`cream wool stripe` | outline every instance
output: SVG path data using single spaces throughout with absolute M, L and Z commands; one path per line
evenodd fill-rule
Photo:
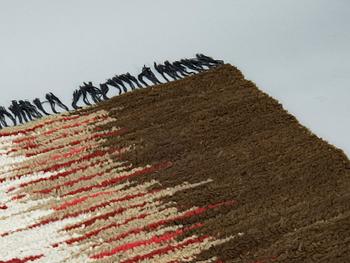
M 157 185 L 157 181 L 153 180 L 152 181 L 143 183 L 143 184 L 132 186 L 129 182 L 127 183 L 118 185 L 101 192 L 109 193 L 105 195 L 100 195 L 96 197 L 93 197 L 94 194 L 101 193 L 100 191 L 92 192 L 87 195 L 83 194 L 79 196 L 69 197 L 62 199 L 61 205 L 70 204 L 70 206 L 60 209 L 56 212 L 67 213 L 71 213 L 77 211 L 86 209 L 90 207 L 92 202 L 95 205 L 99 205 L 107 202 L 113 200 L 118 200 L 115 202 L 113 202 L 113 207 L 126 204 L 130 201 L 122 200 L 127 197 L 133 195 L 141 194 L 145 194 L 149 193 L 148 188 Z M 87 198 L 86 200 L 83 200 L 75 205 L 71 202 L 82 197 Z M 136 197 L 131 200 L 140 200 Z M 55 206 L 56 208 L 61 206 Z
M 65 211 L 62 213 L 57 213 L 57 211 L 52 210 L 53 204 L 56 204 L 59 199 L 58 197 L 55 202 L 52 202 L 53 198 L 50 199 L 42 199 L 39 201 L 30 201 L 33 203 L 32 207 L 29 206 L 25 207 L 24 211 L 22 212 L 17 212 L 16 215 L 20 215 L 23 213 L 29 214 L 34 213 L 37 211 L 41 211 L 43 209 L 48 210 L 52 211 L 51 212 L 50 216 L 42 216 L 39 221 L 44 221 L 49 219 L 53 217 L 63 218 L 69 211 Z M 21 227 L 23 228 L 17 228 L 7 234 L 11 235 L 14 232 L 25 231 L 29 227 L 30 229 L 31 227 L 36 224 L 26 224 L 28 225 Z M 99 211 L 95 211 L 97 212 L 81 213 L 81 215 L 85 214 L 89 214 L 90 216 L 91 217 L 100 213 Z M 120 185 L 115 189 L 118 190 L 130 184 L 126 184 L 122 185 Z M 53 221 L 55 222 L 50 222 L 47 224 L 51 224 L 57 222 L 58 221 Z M 78 216 L 76 216 L 71 216 L 68 218 L 74 218 Z M 26 217 L 26 215 L 23 216 Z
M 110 207 L 111 210 L 106 209 L 103 211 L 107 212 L 115 210 L 119 208 L 129 207 L 134 205 L 141 204 L 147 201 L 147 202 L 156 203 L 160 201 L 156 201 L 167 196 L 170 196 L 174 194 L 179 191 L 181 191 L 193 188 L 204 184 L 210 182 L 210 181 L 194 184 L 189 184 L 185 183 L 182 185 L 178 186 L 173 189 L 161 190 L 161 191 L 138 198 L 133 199 L 130 201 L 125 201 L 119 205 L 117 203 L 116 206 Z M 131 193 L 136 193 L 136 188 L 131 191 L 127 190 L 125 194 L 119 197 L 120 199 L 124 196 L 128 195 Z M 134 209 L 135 211 L 140 213 L 144 210 L 149 208 L 150 207 L 146 206 L 138 210 Z M 128 216 L 132 214 L 133 216 L 137 215 L 137 213 L 133 214 L 131 210 L 128 210 L 128 214 L 125 216 Z M 123 220 L 128 219 L 123 217 L 123 215 L 118 215 L 119 219 Z M 148 211 L 152 214 L 149 216 L 152 216 L 156 211 Z M 163 215 L 163 214 L 158 209 L 159 215 Z M 90 227 L 93 229 L 96 226 L 94 225 Z M 158 219 L 165 219 L 167 218 L 161 217 Z M 83 230 L 84 232 L 88 229 L 84 228 Z M 129 229 L 124 230 L 128 232 Z M 178 213 L 177 209 L 176 212 Z M 146 219 L 148 218 L 147 216 Z
M 65 172 L 65 169 L 64 169 L 54 172 L 42 172 L 30 174 L 21 178 L 17 178 L 6 181 L 0 184 L 0 200 L 5 198 L 5 196 L 11 197 L 14 194 L 22 193 L 21 192 L 18 187 L 23 184 L 26 183 L 36 180 L 42 179 L 46 179 L 61 173 Z M 7 192 L 11 189 L 10 193 Z M 1 195 L 5 195 L 2 198 Z
M 116 255 L 111 257 L 115 259 L 118 258 L 118 260 L 122 261 L 135 257 L 139 255 L 147 254 L 155 250 L 159 249 L 163 247 L 163 245 L 155 242 L 145 245 L 141 245 L 136 247 L 132 249 L 126 253 L 121 252 Z M 127 243 L 145 241 L 150 241 L 152 237 L 156 236 L 159 237 L 172 234 L 178 230 L 183 231 L 183 233 L 187 233 L 188 231 L 186 227 L 182 225 L 176 225 L 178 226 L 166 227 L 162 228 L 154 232 L 153 235 L 150 233 L 148 233 L 143 236 L 136 236 L 132 239 L 128 240 L 126 240 Z M 167 245 L 171 244 L 176 245 L 179 243 L 174 239 L 177 239 L 175 238 L 182 235 L 181 233 L 177 236 L 174 233 L 174 236 L 167 240 Z
M 43 147 L 39 146 L 39 147 L 32 148 L 28 150 L 20 150 L 16 151 L 16 154 L 29 155 L 42 155 L 50 153 L 51 154 L 56 150 L 61 149 L 65 147 L 69 147 L 70 144 L 79 145 L 85 145 L 88 141 L 93 140 L 96 136 L 99 140 L 99 142 L 103 142 L 107 140 L 102 137 L 111 136 L 115 133 L 123 131 L 120 129 L 115 128 L 108 132 L 99 132 L 92 135 L 83 131 L 76 132 L 72 135 L 65 133 L 59 135 L 61 136 L 57 136 L 57 139 L 44 142 L 36 140 L 35 144 L 43 145 Z
M 52 182 L 51 180 L 39 182 L 33 185 L 30 185 L 17 192 L 25 191 L 34 192 L 40 194 L 40 192 L 49 189 L 54 189 L 50 193 L 42 194 L 42 196 L 46 196 L 54 191 L 58 195 L 63 195 L 65 191 L 63 190 L 68 190 L 70 191 L 76 188 L 78 188 L 85 184 L 83 182 L 94 180 L 98 177 L 108 178 L 108 176 L 116 174 L 122 172 L 129 168 L 121 165 L 123 163 L 116 163 L 110 168 L 108 164 L 104 166 L 98 171 L 99 166 L 94 167 L 92 166 L 80 172 L 74 173 L 68 176 L 63 177 L 56 180 L 54 180 L 56 185 L 52 188 Z M 112 169 L 111 172 L 107 170 Z M 64 185 L 68 183 L 70 185 Z M 87 178 L 91 177 L 91 179 Z
M 96 137 L 100 140 L 104 140 L 103 136 L 108 136 L 109 133 L 115 133 L 123 131 L 117 128 L 111 129 L 111 131 L 105 132 L 98 132 L 91 134 L 86 131 L 81 129 L 81 127 L 76 127 L 68 132 L 64 130 L 55 132 L 56 136 L 52 138 L 52 136 L 46 138 L 40 139 L 40 137 L 33 138 L 30 142 L 25 142 L 18 144 L 13 145 L 11 155 L 15 156 L 20 155 L 33 155 L 37 154 L 39 155 L 50 154 L 55 150 L 61 149 L 66 147 L 70 147 L 70 144 L 74 143 L 75 145 L 80 144 L 80 145 L 89 142 L 89 139 L 94 140 L 94 137 Z M 100 125 L 106 124 L 111 121 L 106 120 L 98 124 Z M 23 148 L 27 146 L 28 145 L 29 149 Z M 92 130 L 92 128 L 89 129 Z
M 172 211 L 168 209 L 167 209 L 162 212 L 158 211 L 158 213 L 155 212 L 157 211 L 148 211 L 152 214 L 148 217 L 146 217 L 141 223 L 140 221 L 136 222 L 136 225 L 131 224 L 128 228 L 116 229 L 119 232 L 113 232 L 109 234 L 107 232 L 107 237 L 111 235 L 112 234 L 116 235 L 127 231 L 138 225 L 146 225 L 159 220 L 161 219 L 165 219 L 169 218 L 170 215 L 174 216 L 177 214 L 177 210 L 174 210 L 174 212 L 165 216 L 165 213 L 163 218 L 159 218 L 159 214 L 160 215 L 167 211 Z M 144 233 L 140 233 L 140 234 L 131 237 L 127 239 L 122 240 L 112 244 L 113 245 L 120 245 L 126 242 L 126 243 L 140 239 Z M 127 216 L 125 213 L 125 217 L 119 216 L 117 217 L 121 220 L 124 220 L 135 215 L 143 211 L 137 211 L 137 209 L 134 209 L 135 213 L 129 210 Z M 179 189 L 180 190 L 191 188 L 187 185 L 186 185 Z M 150 207 L 146 207 L 141 209 L 142 210 L 148 210 L 149 208 Z M 83 228 L 82 231 L 85 232 L 87 228 Z M 95 222 L 95 225 L 90 227 L 92 228 L 96 227 Z M 154 219 L 150 218 L 154 215 Z M 149 234 L 150 237 L 153 234 Z M 194 185 L 198 185 L 200 184 L 196 184 Z M 102 247 L 99 249 L 103 249 Z M 147 233 L 146 236 L 148 236 Z M 106 222 L 101 222 L 104 223 Z
M 46 158 L 25 158 L 22 163 L 19 171 L 11 171 L 11 173 L 12 177 L 7 176 L 10 178 L 22 177 L 34 172 L 38 173 L 39 172 L 48 169 L 53 166 L 53 162 L 51 161 L 50 160 L 50 156 L 46 156 Z M 82 151 L 78 154 L 74 155 L 75 154 L 70 154 L 68 158 L 63 159 L 63 157 L 58 160 L 55 161 L 55 165 L 59 165 L 64 166 L 65 163 L 70 162 L 74 163 L 78 163 L 81 158 L 88 157 L 88 156 L 93 154 L 95 152 L 90 150 L 91 151 Z M 126 151 L 128 149 L 124 148 L 126 149 L 122 149 L 117 153 L 119 154 Z M 36 164 L 35 168 L 25 168 L 30 166 L 32 164 Z M 95 159 L 95 157 L 90 157 L 91 160 Z M 105 153 L 101 155 L 108 155 L 108 153 Z M 30 161 L 28 160 L 31 159 Z
M 64 179 L 66 178 L 72 180 L 76 178 L 78 176 L 83 176 L 86 170 L 91 169 L 97 169 L 103 165 L 110 166 L 112 163 L 107 155 L 102 157 L 98 157 L 93 159 L 89 164 L 91 166 L 87 166 L 87 164 L 86 163 L 82 164 L 75 163 L 71 165 L 69 169 L 65 170 L 62 170 L 62 172 L 58 172 L 49 177 L 45 178 L 45 180 L 41 180 L 41 181 L 34 180 L 27 182 L 22 187 L 24 192 L 25 191 L 32 192 L 37 190 L 40 188 L 48 188 L 52 187 L 52 183 L 54 182 L 61 183 L 66 180 Z M 58 176 L 63 174 L 63 172 L 69 172 L 70 174 L 63 176 Z M 46 195 L 42 195 L 43 198 Z
M 78 222 L 88 217 L 88 215 L 82 215 L 76 218 L 71 218 L 59 221 L 48 225 L 27 230 L 15 233 L 1 238 L 0 246 L 1 260 L 9 260 L 13 258 L 24 258 L 33 255 L 33 251 L 36 254 L 43 254 L 48 255 L 50 252 L 50 250 L 54 250 L 51 245 L 52 243 L 59 242 L 67 238 L 68 236 L 62 233 L 57 232 L 64 227 L 69 224 Z M 35 218 L 37 211 L 33 213 Z
M 35 223 L 38 220 L 43 217 L 52 214 L 53 211 L 47 210 L 37 210 L 34 212 L 32 211 L 30 212 L 18 214 L 16 216 L 12 216 L 11 218 L 7 217 L 6 219 L 2 219 L 0 222 L 0 234 L 4 234 L 5 233 L 14 231 L 21 228 L 24 228 Z M 25 209 L 30 209 L 29 203 Z M 35 202 L 34 205 L 36 205 Z
M 152 244 L 142 245 L 138 246 L 126 252 L 122 251 L 120 253 L 116 253 L 115 255 L 108 257 L 102 258 L 102 262 L 106 261 L 113 259 L 114 261 L 121 262 L 128 259 L 128 258 L 132 258 L 138 255 L 149 253 L 153 251 L 162 247 L 161 245 L 154 243 L 150 243 Z M 125 242 L 129 243 L 134 242 L 138 242 L 146 240 L 151 238 L 154 236 L 161 236 L 168 233 L 181 229 L 181 226 L 173 226 L 171 227 L 167 227 L 154 232 L 154 233 L 150 234 L 148 233 L 141 237 L 142 236 L 135 237 L 132 239 L 125 240 Z M 173 242 L 169 241 L 168 240 L 169 244 Z
M 133 229 L 137 228 L 137 226 L 146 226 L 164 220 L 171 220 L 186 213 L 187 211 L 184 212 L 179 214 L 178 210 L 175 208 L 167 208 L 163 210 L 158 210 L 158 212 L 153 214 L 151 210 L 150 215 L 145 217 L 145 218 L 132 223 L 132 224 L 128 225 L 124 228 L 120 229 L 120 228 L 115 229 L 111 234 L 111 232 L 103 233 L 108 236 L 117 236 L 121 234 L 129 231 Z M 100 250 L 103 250 L 103 247 L 108 247 L 112 245 L 115 246 L 121 245 L 124 243 L 124 239 L 123 239 L 110 244 L 103 244 L 100 248 Z M 132 235 L 133 241 L 138 240 L 140 239 L 142 234 L 145 234 L 143 233 L 138 233 L 140 234 Z
M 24 150 L 19 147 L 28 145 L 29 142 L 36 142 L 41 144 L 39 145 L 44 145 L 52 142 L 63 135 L 65 135 L 69 137 L 78 131 L 81 133 L 85 133 L 92 130 L 94 126 L 105 124 L 109 122 L 113 121 L 113 119 L 106 116 L 102 111 L 100 114 L 96 114 L 93 118 L 89 117 L 84 117 L 86 118 L 72 120 L 65 123 L 63 128 L 61 124 L 56 125 L 52 124 L 42 128 L 37 129 L 34 134 L 26 135 L 21 135 L 4 137 L 0 137 L 5 142 L 9 140 L 14 141 L 21 140 L 25 140 L 22 142 L 13 144 L 11 149 L 16 149 L 16 148 Z M 47 133 L 50 132 L 50 136 L 44 136 L 42 139 L 40 135 L 43 133 Z M 93 126 L 85 126 L 90 123 L 94 123 Z M 69 129 L 64 129 L 64 127 L 70 127 Z M 98 120 L 102 117 L 106 117 L 100 120 Z M 78 125 L 82 123 L 85 125 Z
M 22 202 L 12 201 L 7 203 L 8 207 L 7 209 L 1 211 L 0 214 L 0 221 L 4 220 L 11 220 L 8 218 L 13 216 L 13 217 L 33 211 L 41 208 L 44 209 L 48 209 L 50 201 L 51 200 L 55 200 L 53 199 L 47 198 L 49 199 L 33 200 L 26 200 L 26 202 Z
M 197 184 L 191 185 L 184 184 L 181 188 L 181 186 L 176 189 L 175 190 L 171 192 L 171 189 L 170 189 L 166 191 L 162 191 L 158 193 L 154 194 L 154 198 L 153 198 L 149 201 L 152 201 L 157 198 L 164 197 L 167 193 L 167 195 L 171 194 L 170 195 L 177 191 L 182 191 L 180 190 L 186 189 L 197 186 L 203 184 L 201 183 Z M 137 199 L 134 199 L 136 200 L 130 202 L 130 204 L 127 202 L 122 204 L 129 206 L 133 204 L 135 204 L 141 202 Z M 133 192 L 137 189 L 133 189 L 135 190 L 131 192 Z M 129 194 L 128 192 L 125 194 Z M 120 207 L 122 207 L 121 205 Z M 108 213 L 108 210 L 107 211 Z

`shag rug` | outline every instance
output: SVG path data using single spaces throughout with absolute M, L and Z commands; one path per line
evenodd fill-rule
M 261 91 L 235 67 L 199 54 L 195 59 L 155 64 L 155 70 L 145 67 L 136 78 L 128 73 L 111 78 L 97 87 L 88 81 L 74 93 L 72 106 L 77 110 L 59 113 L 69 109 L 53 93 L 46 94 L 46 101 L 13 101 L 9 108 L 0 110 L 0 122 L 5 128 L 0 131 L 0 262 L 124 262 L 215 262 L 350 262 L 350 162 L 344 153 L 316 136 L 304 127 L 275 100 Z M 124 94 L 110 98 L 113 92 Z M 11 121 L 18 126 L 8 127 Z M 83 103 L 91 106 L 80 108 Z

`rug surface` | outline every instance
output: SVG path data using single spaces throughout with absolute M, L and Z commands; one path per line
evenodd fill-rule
M 259 90 L 233 66 L 224 64 L 192 76 L 171 82 L 133 91 L 76 111 L 50 116 L 0 131 L 0 262 L 191 262 L 213 263 L 224 262 L 350 262 L 350 162 L 343 152 L 314 135 L 283 109 L 278 102 Z

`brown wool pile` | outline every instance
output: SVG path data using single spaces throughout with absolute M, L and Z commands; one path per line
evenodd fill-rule
M 344 153 L 316 136 L 303 126 L 274 99 L 261 91 L 236 68 L 226 63 L 195 75 L 171 82 L 129 92 L 80 110 L 48 117 L 19 126 L 0 130 L 2 162 L 0 207 L 0 262 L 239 262 L 258 263 L 281 262 L 350 262 L 350 162 Z

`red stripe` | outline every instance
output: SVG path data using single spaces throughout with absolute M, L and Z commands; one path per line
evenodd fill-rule
M 53 171 L 69 166 L 74 163 L 79 162 L 87 161 L 94 158 L 106 155 L 106 154 L 114 152 L 121 152 L 122 149 L 112 149 L 110 150 L 98 150 L 92 153 L 86 155 L 78 159 L 73 160 L 63 163 L 54 165 L 50 167 L 43 170 L 43 172 L 48 172 Z
M 143 255 L 139 255 L 127 260 L 123 261 L 123 263 L 132 263 L 151 258 L 164 254 L 175 251 L 176 250 L 184 248 L 189 245 L 198 243 L 202 243 L 205 239 L 209 238 L 209 236 L 203 236 L 201 237 L 189 239 L 180 243 L 176 245 L 170 245 L 163 248 L 158 249 L 154 250 L 151 252 Z
M 19 229 L 13 232 L 18 232 L 26 229 L 30 229 L 41 226 L 58 221 L 73 217 L 76 217 L 82 214 L 83 214 L 96 211 L 96 210 L 105 206 L 113 203 L 114 202 L 118 202 L 122 200 L 123 198 L 119 199 L 112 200 L 95 206 L 93 206 L 84 210 L 78 211 L 73 213 L 67 214 L 62 217 L 50 218 L 43 220 L 37 223 L 27 227 L 28 228 Z M 2 236 L 8 235 L 10 233 L 6 233 L 1 235 Z M 142 206 L 146 203 L 143 203 L 139 205 Z M 134 196 L 137 197 L 137 195 Z M 128 197 L 123 197 L 126 198 Z
M 64 144 L 55 147 L 47 148 L 38 152 L 34 151 L 34 152 L 25 153 L 26 158 L 27 157 L 30 157 L 42 154 L 47 153 L 51 151 L 57 150 L 68 146 L 73 146 L 77 145 L 81 143 L 80 141 L 76 141 L 71 143 L 70 143 L 66 145 L 62 145 Z M 21 147 L 20 149 L 15 149 L 17 150 L 15 151 L 22 150 Z M 37 147 L 33 147 L 31 148 L 35 148 Z
M 83 152 L 89 148 L 87 147 L 81 147 L 77 148 L 74 148 L 68 152 L 67 153 L 59 154 L 48 156 L 50 158 L 44 160 L 37 163 L 38 166 L 42 166 L 47 164 L 53 161 L 57 161 L 61 159 L 67 159 L 70 157 L 78 155 L 78 154 Z
M 106 226 L 99 229 L 94 230 L 88 233 L 81 237 L 77 238 L 75 238 L 65 241 L 66 244 L 72 244 L 92 237 L 97 235 L 101 232 L 107 229 L 115 227 L 114 228 L 120 227 L 138 219 L 142 219 L 149 215 L 150 214 L 140 214 L 140 215 L 130 218 L 126 219 L 123 223 L 118 224 L 116 223 L 112 223 Z M 59 244 L 54 244 L 53 247 L 57 247 L 58 245 Z
M 129 209 L 137 207 L 142 207 L 147 203 L 143 203 L 135 206 L 126 207 L 122 207 L 118 209 L 101 215 L 93 217 L 89 219 L 79 223 L 69 226 L 65 227 L 64 229 L 67 231 L 71 230 L 75 228 L 78 228 L 84 225 L 84 226 L 88 226 L 93 224 L 98 220 L 107 220 L 108 218 L 113 217 L 118 214 L 121 214 Z
M 73 180 L 68 181 L 62 184 L 57 185 L 53 187 L 44 189 L 42 190 L 36 191 L 33 193 L 37 193 L 46 194 L 50 193 L 54 190 L 57 190 L 61 188 L 62 187 L 70 187 L 77 183 L 81 182 L 82 181 L 87 181 L 96 177 L 102 176 L 109 172 L 118 167 L 117 165 L 116 167 L 110 168 L 105 171 L 87 176 L 83 176 Z
M 78 163 L 80 162 L 87 161 L 94 158 L 103 156 L 107 154 L 119 154 L 126 148 L 122 148 L 118 149 L 112 149 L 103 151 L 99 150 L 92 153 L 86 155 L 78 159 L 76 159 L 63 163 L 58 164 L 51 166 L 48 167 L 42 170 L 39 171 L 44 172 L 52 172 L 71 165 L 74 163 Z M 28 174 L 29 173 L 23 173 L 4 180 L 18 179 Z
M 49 142 L 52 142 L 58 139 L 64 138 L 65 137 L 77 135 L 83 132 L 84 131 L 80 129 L 80 130 L 75 131 L 70 133 L 66 132 L 61 133 L 60 135 L 55 137 L 53 136 L 51 136 Z M 31 135 L 33 136 L 28 136 L 24 138 L 18 139 L 14 141 L 15 143 L 20 144 L 24 142 L 25 144 L 27 141 L 31 142 L 36 141 L 36 140 L 38 136 L 36 135 Z
M 30 128 L 25 129 L 17 131 L 11 132 L 4 132 L 0 133 L 0 137 L 13 136 L 11 135 L 25 134 L 29 132 L 35 131 L 36 129 L 41 128 L 47 125 L 57 122 L 67 121 L 79 118 L 82 114 L 78 115 L 76 115 L 59 118 L 45 122 L 42 123 L 37 125 Z
M 166 242 L 172 240 L 176 237 L 182 235 L 182 234 L 199 227 L 203 226 L 203 223 L 199 223 L 192 226 L 180 229 L 178 229 L 174 231 L 170 231 L 164 234 L 159 236 L 155 235 L 149 239 L 132 242 L 121 245 L 116 247 L 111 250 L 102 252 L 92 256 L 89 258 L 96 259 L 100 259 L 114 255 L 120 252 L 122 252 L 136 248 L 136 247 L 145 246 L 155 243 L 161 243 Z
M 21 259 L 17 258 L 15 258 L 5 261 L 0 261 L 0 263 L 25 263 L 29 261 L 34 261 L 44 256 L 43 255 L 42 253 L 41 255 L 31 256 Z
M 113 199 L 109 201 L 93 206 L 81 211 L 71 214 L 69 215 L 72 215 L 68 217 L 74 217 L 82 214 L 96 211 L 96 210 L 115 203 L 124 201 L 133 199 L 139 197 L 143 196 L 147 193 L 139 193 L 137 194 L 126 196 L 122 198 L 117 199 Z
M 23 142 L 31 141 L 35 141 L 36 137 L 37 136 L 24 136 L 21 138 L 16 139 L 12 142 L 18 144 L 19 144 Z
M 64 130 L 76 127 L 82 126 L 88 124 L 92 122 L 96 123 L 98 119 L 106 119 L 107 117 L 108 116 L 103 116 L 101 117 L 94 117 L 90 119 L 88 119 L 84 121 L 72 124 L 67 125 L 51 130 L 45 132 L 40 136 L 45 135 L 49 135 L 60 130 Z
M 78 140 L 71 142 L 66 145 L 60 145 L 58 146 L 45 149 L 38 152 L 30 152 L 25 154 L 26 157 L 30 157 L 41 154 L 49 152 L 55 150 L 63 148 L 69 146 L 74 146 L 82 143 L 88 141 L 96 139 L 105 137 L 114 136 L 118 135 L 119 136 L 126 132 L 128 130 L 124 128 L 119 130 L 110 132 L 95 134 L 94 135 L 83 140 Z M 55 140 L 57 139 L 64 138 L 67 136 L 65 135 L 61 135 L 63 136 L 59 136 L 59 138 L 55 138 Z M 20 149 L 16 149 L 16 151 L 21 150 L 21 147 Z M 78 134 L 82 132 L 80 131 L 76 133 Z M 55 141 L 53 140 L 49 142 L 52 143 L 50 142 Z
M 140 170 L 128 175 L 117 177 L 103 181 L 101 183 L 90 186 L 80 188 L 63 195 L 61 196 L 63 197 L 89 191 L 95 188 L 103 188 L 112 184 L 115 184 L 127 179 L 131 177 L 142 175 L 154 172 L 159 170 L 166 169 L 172 166 L 172 162 L 166 162 L 158 164 L 157 164 L 150 167 L 147 167 L 141 170 Z
M 19 200 L 25 197 L 27 195 L 25 194 L 21 194 L 14 196 L 10 199 L 13 200 Z
M 77 155 L 82 152 L 83 152 L 89 148 L 85 146 L 82 147 L 74 148 L 70 150 L 66 153 L 61 154 L 57 154 L 50 156 L 50 160 L 56 161 L 61 159 L 65 159 L 71 157 L 75 155 Z
M 97 209 L 102 208 L 108 205 L 115 203 L 133 199 L 139 197 L 155 192 L 160 191 L 158 190 L 154 190 L 146 193 L 140 193 L 132 195 L 129 195 L 121 198 L 109 200 L 109 201 L 102 203 L 74 213 L 66 214 L 65 216 L 61 217 L 52 218 L 46 219 L 22 229 L 18 229 L 15 231 L 4 233 L 0 235 L 1 237 L 6 236 L 10 234 L 11 233 L 19 232 L 24 230 L 42 226 L 51 223 L 69 218 L 74 217 L 76 217 L 82 214 L 83 214 L 96 211 Z M 75 201 L 73 200 L 74 201 L 70 203 L 68 202 L 63 204 L 62 207 L 54 208 L 56 210 L 62 210 L 74 205 L 75 205 Z M 19 199 L 25 196 L 26 195 L 22 196 L 17 196 L 13 198 L 19 198 Z M 79 198 L 75 199 L 79 204 Z M 143 205 L 146 203 L 142 204 Z
M 154 190 L 144 193 L 139 193 L 131 195 L 129 195 L 119 198 L 110 200 L 102 203 L 98 205 L 91 207 L 95 209 L 105 207 L 105 206 L 120 202 L 126 201 L 139 197 L 145 196 L 146 194 L 150 194 L 160 190 Z M 58 210 L 63 210 L 67 208 L 75 205 L 85 201 L 86 200 L 90 198 L 94 198 L 104 193 L 112 193 L 115 191 L 111 191 L 107 192 L 100 192 L 95 194 L 84 196 L 80 198 L 74 199 L 70 201 L 66 202 L 59 206 L 53 209 Z
M 63 210 L 69 207 L 77 205 L 91 198 L 95 198 L 102 195 L 108 195 L 114 193 L 114 191 L 108 191 L 104 192 L 100 192 L 96 193 L 86 196 L 85 196 L 65 202 L 59 206 L 53 207 L 53 209 L 58 211 L 59 210 Z
M 14 143 L 19 144 L 25 143 L 27 145 L 32 143 L 35 142 L 38 137 L 38 136 L 47 135 L 44 133 L 39 135 L 34 135 L 26 136 L 23 138 L 18 139 L 14 140 Z M 83 130 L 79 129 L 79 130 L 71 132 L 64 132 L 57 136 L 51 136 L 49 142 L 51 143 L 55 141 L 63 138 L 77 135 L 83 132 Z M 95 126 L 95 128 L 91 130 L 97 130 Z M 63 129 L 61 128 L 57 129 L 55 130 L 58 130 Z M 96 120 L 95 124 L 98 123 Z
M 78 171 L 83 171 L 92 166 L 101 164 L 102 163 L 106 161 L 96 161 L 98 162 L 88 164 L 83 166 L 78 167 L 68 171 L 58 173 L 55 175 L 49 176 L 51 177 L 37 179 L 29 182 L 20 184 L 19 187 L 25 187 L 29 185 L 34 184 L 45 181 L 53 181 L 58 179 L 59 178 L 63 178 L 68 176 Z M 9 189 L 8 191 L 10 191 Z
M 77 238 L 73 238 L 62 242 L 60 243 L 72 244 L 76 242 L 80 242 L 81 241 L 89 238 L 96 235 L 105 230 L 110 228 L 119 227 L 125 225 L 130 222 L 138 219 L 142 219 L 149 215 L 150 214 L 145 213 L 137 216 L 126 219 L 124 222 L 117 224 L 119 223 L 112 223 L 101 228 L 93 230 L 94 231 L 89 232 L 82 236 Z M 128 207 L 128 209 L 145 206 L 147 204 L 145 201 L 144 203 L 135 205 Z M 59 244 L 55 244 L 52 246 L 56 246 Z M 124 211 L 127 210 L 126 208 Z M 121 214 L 123 212 L 122 210 Z
M 230 201 L 226 201 L 228 202 L 223 202 L 207 206 L 208 207 L 203 207 L 197 208 L 193 210 L 188 211 L 183 214 L 182 215 L 158 221 L 142 227 L 136 228 L 124 233 L 120 234 L 115 237 L 111 238 L 105 242 L 109 243 L 123 239 L 132 234 L 136 234 L 146 230 L 152 230 L 158 228 L 158 227 L 174 221 L 183 219 L 197 215 L 201 214 L 210 209 L 216 208 L 223 205 L 229 205 L 234 203 L 236 202 Z
M 6 154 L 10 154 L 21 150 L 29 150 L 29 149 L 38 147 L 38 144 L 32 143 L 28 143 L 20 147 L 14 148 L 13 148 L 7 152 L 6 153 Z
M 35 172 L 42 172 L 46 173 L 47 172 L 51 172 L 56 171 L 62 168 L 64 168 L 71 165 L 76 162 L 78 163 L 80 162 L 87 161 L 96 157 L 99 157 L 107 154 L 110 151 L 95 151 L 95 152 L 88 154 L 78 159 L 72 160 L 64 163 L 56 164 L 52 166 L 50 166 L 42 170 Z M 24 173 L 22 174 L 16 175 L 8 179 L 12 180 L 13 179 L 18 179 L 26 175 L 28 175 L 28 173 Z M 29 168 L 29 166 L 24 167 L 20 168 L 21 169 Z

